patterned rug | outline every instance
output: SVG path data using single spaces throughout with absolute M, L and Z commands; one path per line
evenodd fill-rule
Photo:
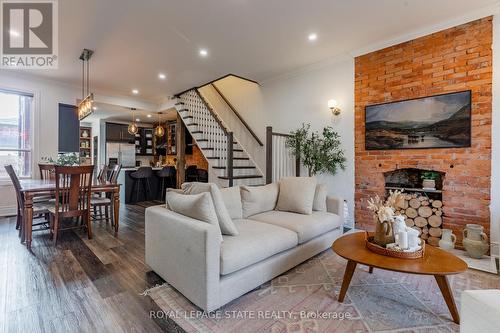
M 339 303 L 337 299 L 343 277 L 346 261 L 328 250 L 243 296 L 211 314 L 201 313 L 199 309 L 173 288 L 165 284 L 149 291 L 148 294 L 163 311 L 162 315 L 170 318 L 187 332 L 422 332 L 459 332 L 459 326 L 454 324 L 435 281 L 432 276 L 411 275 L 374 269 L 373 274 L 369 274 L 367 267 L 358 265 L 354 275 L 344 303 Z M 450 277 L 450 282 L 459 308 L 460 296 L 462 290 L 500 288 L 500 279 L 496 275 L 470 270 L 465 273 Z

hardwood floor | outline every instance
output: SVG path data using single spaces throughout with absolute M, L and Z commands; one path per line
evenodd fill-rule
M 144 261 L 144 205 L 121 207 L 120 218 L 120 229 L 117 239 L 113 236 L 111 227 L 102 222 L 94 222 L 94 239 L 88 240 L 85 231 L 61 233 L 57 246 L 53 246 L 46 231 L 34 233 L 32 253 L 28 252 L 24 246 L 20 244 L 15 227 L 15 218 L 0 218 L 0 332 L 172 332 L 183 331 L 170 320 L 154 320 L 149 318 L 149 311 L 160 309 L 147 297 L 140 295 L 144 290 L 164 281 L 149 269 Z

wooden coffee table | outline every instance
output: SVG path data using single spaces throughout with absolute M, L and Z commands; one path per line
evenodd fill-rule
M 340 237 L 333 243 L 332 248 L 338 255 L 348 260 L 338 300 L 343 302 L 352 277 L 357 264 L 363 264 L 370 267 L 370 272 L 375 268 L 412 274 L 429 275 L 434 276 L 448 307 L 454 322 L 459 324 L 459 315 L 447 277 L 449 275 L 461 273 L 467 270 L 468 266 L 465 262 L 456 256 L 441 249 L 426 245 L 424 257 L 419 259 L 403 259 L 385 256 L 374 253 L 367 249 L 365 245 L 365 232 L 357 232 Z

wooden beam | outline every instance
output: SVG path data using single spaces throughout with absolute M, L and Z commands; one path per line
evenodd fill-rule
M 272 183 L 273 157 L 272 145 L 273 137 L 272 127 L 267 125 L 266 130 L 266 184 L 268 184 Z
M 177 173 L 176 171 L 177 177 L 177 186 L 179 189 L 185 181 L 185 153 L 186 145 L 185 130 L 185 126 L 183 121 L 179 113 L 177 113 L 176 130 L 176 156 L 177 160 L 176 165 Z

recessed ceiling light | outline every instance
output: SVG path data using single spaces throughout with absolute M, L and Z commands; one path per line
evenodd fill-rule
M 133 89 L 132 92 L 135 96 L 136 95 L 140 93 L 139 92 L 137 89 Z
M 13 37 L 18 37 L 20 36 L 19 32 L 16 31 L 11 29 L 10 31 L 9 29 L 9 34 Z
M 316 41 L 317 39 L 317 34 L 315 33 L 311 33 L 310 35 L 309 33 L 308 40 L 311 41 Z
M 166 74 L 162 73 L 160 73 L 159 72 L 158 77 L 160 80 L 165 80 L 166 78 Z
M 140 118 L 136 118 L 135 120 L 136 122 L 140 122 Z
M 98 109 L 97 106 L 93 106 L 92 108 L 94 111 Z
M 150 114 L 148 114 L 147 117 L 150 118 L 153 116 Z
M 208 55 L 208 51 L 205 49 L 200 49 L 199 51 L 199 55 L 203 57 L 209 56 Z

